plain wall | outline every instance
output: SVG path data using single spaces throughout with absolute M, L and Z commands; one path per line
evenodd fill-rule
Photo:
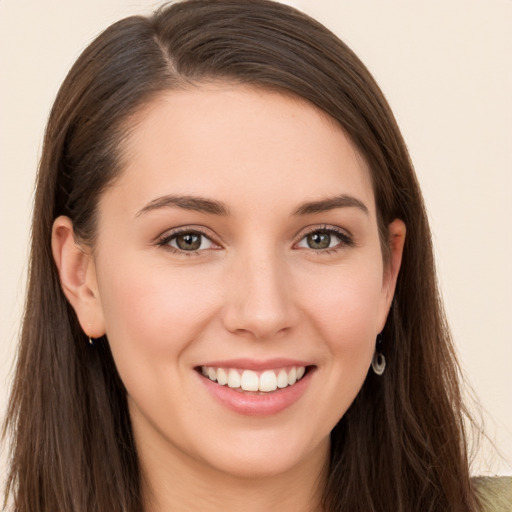
M 366 0 L 299 0 L 291 3 L 320 19 L 355 50 L 375 76 L 393 108 L 415 164 L 429 210 L 434 235 L 440 282 L 463 369 L 485 409 L 487 431 L 506 459 L 497 458 L 486 445 L 474 465 L 474 473 L 512 474 L 512 343 L 510 338 L 512 311 L 512 45 L 512 0 L 435 0 L 421 2 Z M 0 416 L 5 409 L 24 297 L 33 184 L 47 115 L 58 88 L 80 51 L 108 24 L 129 14 L 150 12 L 159 3 L 142 0 L 0 0 Z M 0 475 L 4 474 L 5 461 L 2 453 Z

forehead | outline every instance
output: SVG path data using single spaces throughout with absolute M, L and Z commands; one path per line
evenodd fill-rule
M 122 174 L 114 188 L 132 189 L 125 199 L 135 207 L 165 193 L 195 194 L 241 204 L 257 201 L 266 206 L 319 199 L 335 194 L 350 193 L 359 195 L 373 212 L 374 205 L 370 174 L 364 160 L 335 120 L 305 100 L 294 96 L 253 87 L 227 84 L 211 84 L 161 94 L 131 119 L 128 134 L 122 145 Z

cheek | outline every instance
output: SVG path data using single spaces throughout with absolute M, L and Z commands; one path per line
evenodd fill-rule
M 366 378 L 375 348 L 376 335 L 379 331 L 380 315 L 382 307 L 382 275 L 378 267 L 373 271 L 369 265 L 365 271 L 340 272 L 330 279 L 323 292 L 310 293 L 310 317 L 314 324 L 315 331 L 319 334 L 322 341 L 322 363 L 321 367 L 325 400 L 325 423 L 332 428 L 346 412 L 359 392 Z
M 122 260 L 116 257 L 115 266 L 103 265 L 99 283 L 107 334 L 113 352 L 124 351 L 136 352 L 139 358 L 148 359 L 180 352 L 188 343 L 199 335 L 216 306 L 215 277 L 211 276 L 210 282 L 206 282 L 200 272 L 195 272 L 189 269 L 170 269 L 164 265 L 148 265 L 145 261 L 137 262 L 136 258 Z
M 304 302 L 308 304 L 309 314 L 317 329 L 329 346 L 330 351 L 340 355 L 349 355 L 357 351 L 364 345 L 373 344 L 378 333 L 383 303 L 382 282 L 382 275 L 379 267 L 364 266 L 359 270 L 353 269 L 345 271 L 334 269 L 330 275 L 320 280 L 318 276 L 303 283 L 304 297 Z

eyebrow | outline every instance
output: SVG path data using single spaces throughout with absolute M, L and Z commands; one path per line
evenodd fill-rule
M 229 210 L 225 204 L 221 202 L 196 196 L 186 195 L 166 195 L 155 199 L 150 202 L 139 211 L 135 216 L 138 217 L 154 210 L 169 207 L 177 207 L 187 210 L 191 210 L 214 215 L 225 216 L 229 214 Z
M 320 213 L 339 208 L 355 207 L 368 215 L 369 211 L 366 205 L 361 201 L 353 196 L 345 195 L 336 196 L 317 201 L 308 202 L 301 205 L 293 212 L 293 215 L 306 215 Z
M 151 211 L 168 207 L 176 207 L 208 214 L 223 216 L 229 215 L 229 208 L 222 202 L 201 197 L 189 195 L 166 195 L 152 200 L 137 213 L 136 218 Z M 320 213 L 339 208 L 355 207 L 369 215 L 368 209 L 364 203 L 355 197 L 347 195 L 342 195 L 301 204 L 292 214 L 298 216 Z

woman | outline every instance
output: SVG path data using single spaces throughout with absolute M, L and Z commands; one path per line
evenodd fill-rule
M 18 511 L 92 511 L 229 510 L 476 511 L 480 508 L 469 475 L 457 365 L 437 293 L 429 230 L 419 188 L 395 119 L 372 77 L 353 53 L 324 27 L 289 7 L 265 1 L 222 0 L 213 2 L 190 0 L 163 9 L 150 18 L 132 17 L 111 26 L 84 51 L 64 82 L 50 116 L 37 183 L 28 301 L 7 424 L 14 438 L 9 486 Z

